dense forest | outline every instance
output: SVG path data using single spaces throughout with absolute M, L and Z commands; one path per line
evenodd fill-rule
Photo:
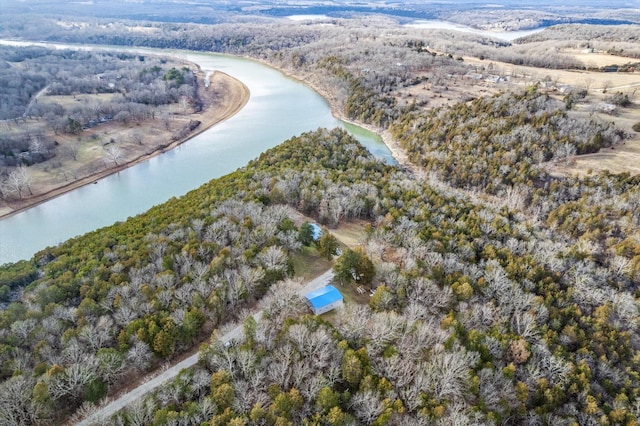
M 173 200 L 127 222 L 86 235 L 40 253 L 31 262 L 20 262 L 2 270 L 4 286 L 27 286 L 20 302 L 11 304 L 2 313 L 2 361 L 5 390 L 19 397 L 7 399 L 0 413 L 21 424 L 44 422 L 63 407 L 71 408 L 84 401 L 95 401 L 128 373 L 145 370 L 159 361 L 189 348 L 196 338 L 230 319 L 244 317 L 243 308 L 261 296 L 275 282 L 292 274 L 290 256 L 301 249 L 300 232 L 291 220 L 286 201 L 300 198 L 306 212 L 319 211 L 322 222 L 335 223 L 342 218 L 371 216 L 376 190 L 369 184 L 361 181 L 349 192 L 339 184 L 341 179 L 356 181 L 363 174 L 381 176 L 391 173 L 391 169 L 372 159 L 366 150 L 342 132 L 334 131 L 303 136 L 287 143 L 279 157 L 270 153 L 246 168 L 207 185 L 178 200 Z M 297 169 L 304 159 L 311 158 L 306 173 L 299 174 Z M 334 194 L 331 198 L 324 196 L 324 191 Z
M 17 121 L 24 118 L 42 117 L 52 115 L 51 119 L 66 115 L 78 120 L 80 125 L 87 126 L 91 118 L 112 117 L 123 111 L 128 111 L 136 120 L 153 113 L 152 107 L 178 102 L 180 95 L 197 102 L 193 73 L 189 70 L 181 69 L 177 63 L 167 63 L 167 59 L 123 53 L 95 52 L 72 50 L 54 50 L 50 48 L 33 46 L 22 47 L 0 46 L 0 65 L 3 69 L 1 89 L 0 119 Z M 64 106 L 54 103 L 31 103 L 36 93 L 45 88 L 49 96 L 66 96 L 84 94 L 121 94 L 123 98 L 95 106 L 95 117 L 76 116 L 80 112 L 87 114 L 80 106 L 70 111 L 62 111 Z M 139 104 L 134 108 L 129 104 Z
M 148 25 L 146 31 L 114 31 L 88 26 L 64 33 L 45 33 L 58 40 L 189 48 L 248 55 L 294 71 L 328 92 L 346 117 L 387 129 L 412 160 L 412 169 L 380 163 L 344 131 L 321 129 L 292 138 L 237 171 L 125 221 L 45 249 L 29 260 L 0 267 L 0 295 L 8 302 L 0 313 L 0 423 L 26 425 L 59 423 L 77 411 L 85 412 L 111 391 L 182 354 L 201 341 L 198 366 L 103 423 L 126 425 L 228 424 L 233 425 L 543 425 L 632 425 L 640 423 L 640 176 L 595 173 L 564 177 L 548 173 L 546 166 L 619 144 L 627 135 L 610 123 L 572 109 L 576 94 L 568 94 L 564 101 L 546 94 L 538 85 L 430 110 L 397 95 L 398 90 L 427 82 L 446 90 L 449 79 L 469 72 L 455 52 L 444 54 L 428 40 L 398 29 L 382 37 L 379 26 L 362 27 L 336 20 L 340 36 L 321 26 L 222 25 L 217 27 Z M 313 317 L 296 291 L 297 265 L 319 255 L 333 261 L 336 283 L 346 294 L 359 286 L 372 293 L 366 303 L 351 302 L 332 316 Z M 354 220 L 367 223 L 361 246 L 338 252 L 330 230 Z M 243 337 L 225 346 L 217 338 L 225 325 L 244 320 Z M 308 224 L 293 219 L 302 214 L 324 226 L 320 241 L 309 239 Z M 259 321 L 247 315 L 257 305 L 264 309 Z M 452 36 L 441 43 L 458 46 L 462 36 Z
M 563 422 L 573 419 L 583 424 L 627 424 L 637 417 L 639 380 L 637 283 L 640 278 L 640 253 L 637 236 L 640 195 L 637 178 L 607 175 L 554 181 L 535 203 L 551 209 L 531 215 L 526 203 L 500 202 L 439 185 L 436 180 L 417 180 L 409 172 L 377 162 L 348 135 L 336 130 L 315 132 L 291 139 L 240 170 L 135 218 L 40 252 L 32 260 L 3 268 L 3 276 L 29 282 L 20 301 L 2 312 L 3 375 L 1 412 L 22 424 L 48 421 L 58 409 L 96 400 L 125 377 L 186 349 L 196 338 L 231 319 L 243 318 L 243 308 L 263 295 L 266 313 L 258 324 L 246 323 L 244 340 L 227 347 L 215 342 L 201 349 L 201 366 L 121 415 L 122 424 L 192 424 L 211 419 L 214 424 L 358 424 L 469 424 Z M 308 315 L 300 298 L 281 279 L 293 276 L 289 257 L 302 248 L 301 233 L 288 216 L 293 207 L 330 226 L 353 217 L 372 223 L 362 255 L 375 263 L 374 293 L 368 305 L 349 305 L 332 324 Z
M 612 122 L 606 122 L 594 118 L 574 115 L 564 109 L 566 104 L 538 91 L 534 85 L 525 94 L 504 94 L 495 97 L 477 99 L 469 103 L 461 103 L 451 108 L 431 110 L 427 113 L 409 112 L 392 124 L 390 129 L 395 138 L 401 143 L 415 162 L 436 173 L 438 177 L 456 187 L 477 189 L 492 194 L 502 193 L 516 187 L 527 200 L 532 198 L 536 190 L 548 186 L 550 179 L 538 165 L 551 161 L 567 161 L 575 155 L 592 153 L 621 142 L 624 138 L 624 132 L 616 128 Z

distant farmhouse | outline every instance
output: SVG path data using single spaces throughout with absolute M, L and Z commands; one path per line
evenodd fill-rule
M 328 285 L 317 290 L 311 292 L 305 295 L 306 302 L 313 311 L 315 315 L 319 315 L 334 309 L 343 305 L 343 296 L 333 285 Z

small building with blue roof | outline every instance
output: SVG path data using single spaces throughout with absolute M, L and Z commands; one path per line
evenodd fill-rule
M 335 287 L 331 285 L 326 286 L 306 294 L 305 297 L 307 303 L 313 311 L 315 315 L 319 315 L 334 309 L 343 305 L 343 296 Z
M 314 223 L 310 223 L 309 225 L 311 226 L 312 230 L 313 240 L 317 242 L 320 238 L 322 233 L 321 227 L 318 224 Z

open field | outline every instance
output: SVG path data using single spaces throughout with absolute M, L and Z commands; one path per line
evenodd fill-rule
M 293 255 L 292 258 L 295 276 L 306 280 L 314 278 L 324 272 L 332 266 L 332 263 L 321 257 L 316 249 L 312 247 L 304 247 L 302 253 Z
M 603 120 L 615 121 L 617 126 L 625 131 L 630 136 L 623 143 L 611 148 L 604 149 L 597 153 L 577 156 L 569 164 L 559 163 L 548 163 L 547 168 L 551 173 L 558 175 L 578 174 L 582 175 L 601 172 L 606 170 L 613 173 L 622 173 L 627 172 L 633 175 L 640 174 L 640 133 L 633 131 L 631 127 L 640 120 L 640 106 L 636 104 L 630 107 L 620 109 L 619 113 L 614 116 L 610 116 L 602 113 L 597 114 L 598 119 Z
M 365 227 L 368 223 L 364 221 L 353 221 L 349 222 L 341 222 L 337 229 L 332 229 L 331 232 L 341 243 L 350 248 L 353 248 L 362 244 L 366 239 L 366 232 Z
M 629 63 L 634 63 L 638 61 L 628 57 L 613 55 L 602 52 L 584 52 L 584 50 L 571 49 L 567 49 L 560 52 L 567 54 L 567 55 L 580 61 L 587 67 L 603 67 L 611 65 L 621 65 Z
M 473 57 L 463 57 L 465 63 L 480 67 L 487 67 L 491 66 L 496 74 L 521 79 L 524 83 L 533 84 L 537 82 L 548 81 L 557 84 L 567 85 L 579 88 L 583 88 L 589 83 L 590 89 L 599 90 L 606 86 L 612 88 L 631 88 L 640 86 L 640 73 L 609 73 L 589 71 L 566 70 L 544 69 L 510 64 L 502 62 L 483 60 Z M 626 62 L 629 62 L 628 57 Z
M 449 76 L 446 81 L 437 85 L 430 83 L 419 84 L 398 90 L 397 96 L 404 102 L 410 102 L 414 100 L 419 105 L 429 108 L 436 108 L 450 106 L 456 103 L 480 97 L 490 96 L 513 87 L 513 83 L 504 81 L 497 83 L 488 82 L 483 79 L 463 78 L 456 76 Z M 471 68 L 470 72 L 476 71 Z

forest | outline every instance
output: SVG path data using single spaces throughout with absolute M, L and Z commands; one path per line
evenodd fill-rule
M 454 99 L 449 88 L 470 71 L 459 55 L 478 36 L 432 34 L 433 40 L 399 27 L 381 36 L 387 18 L 374 17 L 367 22 L 335 20 L 336 29 L 318 25 L 256 24 L 203 26 L 147 24 L 146 31 L 107 29 L 94 24 L 64 32 L 45 26 L 42 32 L 53 40 L 209 50 L 255 57 L 293 73 L 323 91 L 341 115 L 389 133 L 411 160 L 410 167 L 389 165 L 377 160 L 342 129 L 321 129 L 290 138 L 240 169 L 139 215 L 43 250 L 28 260 L 0 267 L 0 295 L 7 302 L 0 313 L 0 423 L 23 425 L 57 424 L 92 413 L 97 402 L 126 384 L 199 346 L 199 365 L 110 418 L 95 421 L 119 425 L 509 425 L 638 425 L 640 415 L 640 175 L 591 172 L 580 175 L 551 173 L 547 167 L 624 143 L 631 136 L 613 122 L 575 108 L 589 92 L 580 87 L 560 96 L 539 82 Z M 347 294 L 362 286 L 370 296 L 327 316 L 313 316 L 297 293 L 301 267 L 319 257 L 331 260 L 339 289 Z M 343 224 L 364 223 L 364 234 L 357 248 L 340 247 L 332 233 Z M 243 337 L 226 345 L 217 339 L 224 329 L 241 322 Z M 500 52 L 513 47 L 482 40 L 475 48 Z M 429 85 L 433 97 L 419 99 L 407 89 Z M 323 226 L 319 241 L 309 238 L 309 220 Z M 256 306 L 264 311 L 258 321 L 249 315 Z M 451 97 L 445 105 L 433 106 L 438 96 Z M 458 46 L 460 53 L 433 46 Z M 625 109 L 636 105 L 632 95 Z
M 322 130 L 288 140 L 240 170 L 127 221 L 40 252 L 31 261 L 3 267 L 2 277 L 10 286 L 28 283 L 21 300 L 2 311 L 2 411 L 18 424 L 46 423 L 62 408 L 96 400 L 127 377 L 188 348 L 197 338 L 230 320 L 243 318 L 245 308 L 259 298 L 266 312 L 257 324 L 246 323 L 244 340 L 225 347 L 213 342 L 201 348 L 201 366 L 118 416 L 120 424 L 194 424 L 210 420 L 215 424 L 473 424 L 563 422 L 575 419 L 581 424 L 629 424 L 638 416 L 638 327 L 637 284 L 640 277 L 640 248 L 637 241 L 640 200 L 637 177 L 605 175 L 553 181 L 535 204 L 549 207 L 539 211 L 512 188 L 498 200 L 440 185 L 437 178 L 418 180 L 407 171 L 377 162 L 345 132 Z M 294 207 L 328 226 L 359 217 L 372 223 L 361 253 L 375 265 L 374 294 L 367 305 L 347 306 L 337 320 L 329 322 L 310 316 L 286 280 L 294 276 L 289 258 L 302 248 L 301 229 L 288 218 Z M 497 143 L 486 137 L 487 148 Z
M 41 105 L 37 103 L 28 108 L 31 99 L 39 91 L 47 87 L 46 96 L 64 96 L 84 94 L 120 93 L 124 95 L 122 102 L 117 100 L 95 108 L 103 110 L 97 112 L 98 116 L 115 116 L 127 108 L 127 103 L 140 104 L 134 114 L 136 119 L 152 113 L 150 106 L 155 107 L 170 103 L 177 103 L 180 95 L 196 98 L 192 74 L 186 70 L 177 69 L 175 64 L 167 64 L 167 60 L 148 56 L 121 53 L 95 52 L 68 50 L 53 50 L 49 48 L 32 46 L 22 47 L 0 46 L 0 55 L 3 69 L 2 102 L 0 106 L 0 119 L 18 121 L 24 118 L 43 117 L 51 113 L 55 117 L 68 115 L 77 120 L 81 126 L 89 125 L 89 118 L 75 115 L 86 112 L 78 106 L 74 111 L 59 112 L 63 107 L 54 103 Z

